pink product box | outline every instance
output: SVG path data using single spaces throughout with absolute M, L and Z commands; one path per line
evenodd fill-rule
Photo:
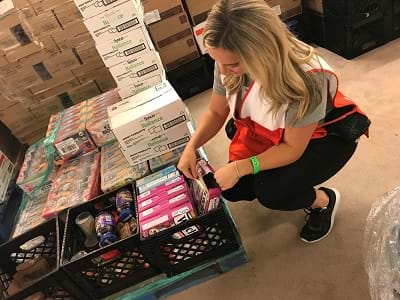
M 164 183 L 154 188 L 139 195 L 138 194 L 138 198 L 137 198 L 139 202 L 144 201 L 153 197 L 168 189 L 170 189 L 186 182 L 183 176 L 182 175 L 178 177 Z
M 152 198 L 148 198 L 147 200 L 138 201 L 139 208 L 139 212 L 152 207 L 153 206 L 164 201 L 166 201 L 179 195 L 188 191 L 188 187 L 186 183 L 184 183 L 167 190 L 162 191 L 158 194 L 154 195 Z
M 146 238 L 153 235 L 157 234 L 157 233 L 192 219 L 196 218 L 196 214 L 192 204 L 189 202 L 185 204 L 171 209 L 167 212 L 160 214 L 141 223 L 140 228 L 142 237 Z
M 191 180 L 190 184 L 192 195 L 196 204 L 200 214 L 205 214 L 219 207 L 221 200 L 221 190 L 215 180 L 213 170 L 209 164 L 204 160 L 199 160 L 196 166 L 200 179 Z
M 139 219 L 141 222 L 153 217 L 167 210 L 184 204 L 191 201 L 190 194 L 187 192 L 184 193 L 179 195 L 173 198 L 160 202 L 152 207 L 142 211 L 139 210 Z M 150 199 L 142 203 L 150 202 L 153 200 L 151 199 Z

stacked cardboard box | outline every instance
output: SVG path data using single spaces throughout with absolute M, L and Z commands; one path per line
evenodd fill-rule
M 0 118 L 22 142 L 31 144 L 39 137 L 44 136 L 50 114 L 60 111 L 77 102 L 85 100 L 115 87 L 115 82 L 96 51 L 94 41 L 83 23 L 81 14 L 72 0 L 5 0 L 0 3 L 0 86 L 3 90 L 0 108 Z
M 105 65 L 109 70 L 117 84 L 122 98 L 129 97 L 155 85 L 160 83 L 164 77 L 164 70 L 159 55 L 155 50 L 144 23 L 144 16 L 142 4 L 139 0 L 119 0 L 101 5 L 94 4 L 98 1 L 75 0 L 75 4 L 81 12 L 84 18 L 84 23 L 94 40 L 97 51 Z M 85 80 L 84 76 L 78 72 L 74 72 L 81 80 Z M 86 49 L 76 49 L 83 53 Z M 86 56 L 80 54 L 81 58 Z M 107 80 L 103 80 L 105 85 Z
M 130 165 L 133 166 L 163 154 L 182 147 L 189 141 L 191 135 L 188 124 L 189 120 L 189 114 L 183 102 L 168 81 L 163 82 L 163 83 L 113 105 L 108 108 L 109 123 L 112 130 L 121 147 L 122 152 Z
M 158 50 L 163 63 L 167 71 L 169 71 L 178 67 L 199 57 L 199 54 L 188 17 L 182 4 L 181 0 L 142 0 L 143 4 L 147 19 L 146 18 L 150 34 L 155 44 L 156 49 Z

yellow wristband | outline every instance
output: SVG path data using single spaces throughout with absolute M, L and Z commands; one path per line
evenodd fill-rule
M 260 171 L 260 164 L 256 156 L 252 156 L 254 157 L 250 157 L 250 160 L 252 164 L 253 169 L 253 173 L 254 175 L 259 173 Z

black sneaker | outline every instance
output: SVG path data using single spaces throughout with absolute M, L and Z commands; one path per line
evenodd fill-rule
M 305 209 L 306 215 L 306 224 L 302 229 L 300 234 L 301 240 L 308 243 L 312 243 L 317 242 L 321 240 L 327 236 L 333 228 L 335 216 L 340 203 L 340 194 L 337 190 L 321 187 L 320 190 L 322 190 L 328 195 L 329 199 L 329 203 L 327 207 L 323 208 L 318 208 L 314 209 L 310 208 Z

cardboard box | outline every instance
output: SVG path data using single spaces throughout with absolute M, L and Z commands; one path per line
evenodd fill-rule
M 52 10 L 61 5 L 65 5 L 69 3 L 69 0 L 65 1 L 66 0 L 29 0 L 31 5 L 38 16 L 39 15 Z
M 28 0 L 13 0 L 14 7 L 19 10 L 20 14 L 24 17 L 22 18 L 28 19 L 32 17 L 37 15 L 33 8 Z
M 94 0 L 74 0 L 75 3 L 84 18 L 87 19 L 104 12 L 104 11 L 109 10 L 119 5 L 125 1 L 126 0 L 105 0 L 98 2 L 100 1 Z
M 100 94 L 101 92 L 98 87 L 96 83 L 97 82 L 92 81 L 79 86 L 72 89 L 68 91 L 68 94 L 73 103 L 76 104 L 89 99 Z
M 8 62 L 4 54 L 0 56 L 0 77 L 6 77 L 15 74 L 16 72 L 15 68 Z
M 54 77 L 54 78 L 41 84 L 33 86 L 33 87 L 29 88 L 39 102 L 47 98 L 55 96 L 59 94 L 67 92 L 72 89 L 79 86 L 79 82 L 73 75 L 71 72 L 65 72 L 60 76 Z
M 111 39 L 118 37 L 125 32 L 144 25 L 143 18 L 143 12 L 138 10 L 133 0 L 127 0 L 122 2 L 117 6 L 91 18 L 84 21 L 85 24 L 97 44 L 100 44 Z
M 4 79 L 5 82 L 9 85 L 11 89 L 21 89 L 28 88 L 29 86 L 43 82 L 43 80 L 39 75 L 39 74 L 32 69 L 26 69 L 25 71 L 21 72 L 16 72 L 16 73 L 5 78 Z
M 200 55 L 197 48 L 196 43 L 191 30 L 189 28 L 189 32 L 186 32 L 185 34 L 190 32 L 190 35 L 186 36 L 185 38 L 179 39 L 172 43 L 160 49 L 159 50 L 159 54 L 164 65 L 166 70 L 169 71 L 174 69 L 199 57 Z
M 323 0 L 303 0 L 302 2 L 304 7 L 323 14 L 324 12 Z
M 46 68 L 50 74 L 54 74 L 61 71 L 70 70 L 81 65 L 78 59 L 72 50 L 67 50 L 63 52 L 51 57 L 48 59 L 44 61 Z
M 204 29 L 206 22 L 202 22 L 194 27 L 193 29 L 197 44 L 202 54 L 207 54 L 208 52 L 203 42 L 204 41 L 203 37 Z
M 162 72 L 163 68 L 159 55 L 156 51 L 151 51 L 139 57 L 130 59 L 123 63 L 117 65 L 110 68 L 110 71 L 119 87 L 123 87 L 131 85 L 138 81 L 142 81 L 149 78 L 159 74 Z
M 103 71 L 99 70 L 96 77 L 94 78 L 97 84 L 102 92 L 106 92 L 110 90 L 114 89 L 118 86 L 117 85 L 114 79 L 109 71 L 103 69 Z
M 79 10 L 75 4 L 75 3 L 71 1 L 54 8 L 54 13 L 59 22 L 63 28 L 67 27 L 68 25 L 73 23 L 79 20 L 82 20 L 83 18 Z
M 45 99 L 37 104 L 30 107 L 29 106 L 29 110 L 38 118 L 45 117 L 51 117 L 49 116 L 58 112 L 63 111 L 66 107 L 63 102 L 61 98 L 60 98 L 56 96 Z
M 36 120 L 34 116 L 23 104 L 18 103 L 1 112 L 0 113 L 0 119 L 12 132 L 16 132 L 22 128 L 24 128 L 26 124 L 35 120 Z
M 179 98 L 179 96 L 169 82 L 166 80 L 160 83 L 133 96 L 125 99 L 114 104 L 108 107 L 107 111 L 109 119 L 117 116 L 117 115 L 127 111 L 145 103 L 164 97 L 171 98 Z
M 107 70 L 102 60 L 100 59 L 94 59 L 96 60 L 92 60 L 87 63 L 83 64 L 76 68 L 72 70 L 72 72 L 79 81 L 81 85 L 82 84 L 92 80 L 95 76 L 96 72 L 100 70 Z
M 82 62 L 83 63 L 87 63 L 91 61 L 97 60 L 101 60 L 100 54 L 99 54 L 94 42 L 92 38 L 90 40 L 75 47 L 75 51 L 76 53 L 79 57 Z
M 23 156 L 22 146 L 21 144 L 15 136 L 13 136 L 9 128 L 7 128 L 0 120 L 0 136 L 2 137 L 0 140 L 0 149 L 14 164 L 18 164 L 18 160 Z
M 163 133 L 153 138 L 141 141 L 141 143 L 127 150 L 121 149 L 122 152 L 130 165 L 133 166 L 176 149 L 182 147 L 188 143 L 190 139 L 190 134 L 187 130 L 187 124 L 185 123 L 176 127 L 175 130 L 167 133 Z
M 38 16 L 30 18 L 30 19 L 25 21 L 26 25 L 29 29 L 29 30 L 33 37 L 39 38 L 42 37 L 49 35 L 62 29 L 60 25 L 52 11 L 48 11 Z
M 214 5 L 219 1 L 215 0 L 204 0 L 200 1 L 196 0 L 185 0 L 188 9 L 193 25 L 195 25 L 199 24 L 207 19 L 208 14 L 211 10 Z
M 163 20 L 180 13 L 184 12 L 181 0 L 142 0 L 145 16 L 146 24 L 149 25 L 158 21 Z
M 97 49 L 104 62 L 107 67 L 110 67 L 126 61 L 128 59 L 134 58 L 140 56 L 145 53 L 149 52 L 153 48 L 152 43 L 150 38 L 147 34 L 147 29 L 143 27 L 138 28 L 130 31 L 116 38 L 110 40 L 101 44 L 97 45 Z
M 58 47 L 50 36 L 46 37 L 44 37 L 41 41 L 33 42 L 23 46 L 21 46 L 5 52 L 6 53 L 6 57 L 9 62 L 15 62 L 23 58 L 33 54 L 40 51 L 44 51 L 49 53 L 51 55 L 58 53 L 59 53 Z
M 172 43 L 178 39 L 188 34 L 191 34 L 191 27 L 185 11 L 178 14 L 170 17 L 166 19 L 150 25 L 149 28 L 149 32 L 154 42 L 157 49 L 162 48 Z
M 144 149 L 157 148 L 150 152 L 153 154 L 157 154 L 159 143 L 171 144 L 167 147 L 171 151 L 175 143 L 171 145 L 172 140 L 178 140 L 187 136 L 189 131 L 186 125 L 189 118 L 185 105 L 173 89 L 161 95 L 157 90 L 154 89 L 150 92 L 145 92 L 131 98 L 128 103 L 124 108 L 125 110 L 109 118 L 111 129 L 122 147 L 131 159 Z M 158 153 L 160 155 L 167 151 L 163 151 L 164 147 L 159 148 L 163 153 Z M 157 138 L 157 142 L 153 141 Z
M 280 18 L 284 20 L 293 17 L 302 13 L 302 11 L 301 0 L 268 0 L 266 1 Z
M 121 98 L 124 99 L 138 94 L 146 90 L 159 84 L 165 79 L 165 75 L 163 71 L 159 74 L 149 78 L 142 81 L 139 81 L 133 84 L 119 89 L 118 92 Z
M 0 18 L 0 50 L 4 51 L 8 51 L 18 47 L 26 45 L 31 43 L 30 32 L 28 28 L 22 23 L 19 15 L 13 8 L 10 14 L 4 16 Z M 8 1 L 2 1 L 0 4 L 2 5 Z
M 78 22 L 69 24 L 66 28 L 53 33 L 52 36 L 55 42 L 61 50 L 72 49 L 88 41 L 92 41 L 93 40 L 89 32 L 83 22 Z

